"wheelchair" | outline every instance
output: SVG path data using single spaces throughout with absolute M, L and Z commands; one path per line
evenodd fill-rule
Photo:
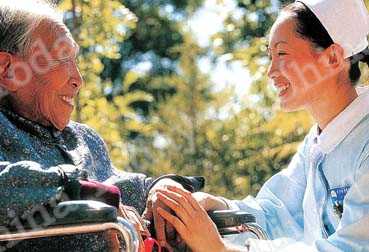
M 120 248 L 112 251 L 139 252 L 140 235 L 134 225 L 129 220 L 119 217 L 116 208 L 101 202 L 88 200 L 78 200 L 76 201 L 67 201 L 57 204 L 50 215 L 45 226 L 45 216 L 37 216 L 36 220 L 20 229 L 9 228 L 7 229 L 0 229 L 0 242 L 1 244 L 0 251 L 7 251 L 6 249 L 11 247 L 16 242 L 41 238 L 94 233 L 113 231 L 119 236 Z M 244 233 L 250 233 L 259 239 L 268 239 L 267 235 L 257 223 L 253 215 L 240 211 L 225 210 L 227 211 L 215 211 L 209 212 L 209 215 L 216 225 L 220 233 L 224 237 Z
M 129 221 L 118 216 L 117 209 L 114 207 L 98 201 L 84 200 L 78 200 L 74 201 L 65 201 L 58 204 L 50 211 L 46 212 L 42 212 L 20 227 L 0 228 L 0 240 L 1 244 L 0 251 L 5 251 L 10 250 L 19 242 L 26 240 L 36 239 L 49 237 L 66 236 L 81 234 L 103 233 L 108 231 L 116 233 L 123 244 L 121 244 L 121 251 L 134 252 L 138 251 L 139 241 L 138 235 L 134 226 Z M 27 251 L 33 251 L 31 249 Z

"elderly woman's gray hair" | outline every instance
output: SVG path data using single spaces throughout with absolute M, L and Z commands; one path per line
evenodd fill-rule
M 31 35 L 34 30 L 42 21 L 47 20 L 59 23 L 62 23 L 62 15 L 58 12 L 56 10 L 53 4 L 47 1 L 39 0 L 0 0 L 0 51 L 15 54 L 26 55 L 29 47 L 31 45 L 32 39 Z M 6 95 L 6 93 L 4 89 L 0 87 L 0 99 Z

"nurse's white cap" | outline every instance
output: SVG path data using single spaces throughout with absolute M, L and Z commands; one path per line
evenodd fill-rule
M 327 30 L 333 41 L 343 47 L 345 54 L 345 59 L 361 52 L 368 47 L 368 42 L 367 37 L 369 33 L 369 15 L 368 10 L 363 1 L 364 0 L 299 0 L 296 2 L 302 2 L 313 12 Z

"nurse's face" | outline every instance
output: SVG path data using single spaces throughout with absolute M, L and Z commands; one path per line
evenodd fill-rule
M 301 109 L 308 109 L 328 95 L 328 90 L 326 85 L 332 78 L 337 77 L 337 73 L 331 72 L 327 64 L 325 53 L 313 47 L 312 43 L 308 40 L 298 35 L 295 30 L 295 20 L 287 13 L 282 13 L 274 24 L 271 30 L 268 50 L 270 55 L 271 61 L 268 71 L 268 75 L 277 90 L 282 109 L 286 111 L 293 111 Z

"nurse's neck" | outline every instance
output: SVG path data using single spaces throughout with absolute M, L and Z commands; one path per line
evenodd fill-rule
M 335 118 L 353 102 L 358 96 L 357 92 L 355 88 L 350 82 L 346 83 L 336 84 L 330 85 L 327 83 L 327 90 L 323 94 L 319 95 L 319 99 L 317 99 L 313 102 L 310 105 L 307 109 L 313 117 L 317 123 L 321 131 L 323 131 L 331 121 Z

